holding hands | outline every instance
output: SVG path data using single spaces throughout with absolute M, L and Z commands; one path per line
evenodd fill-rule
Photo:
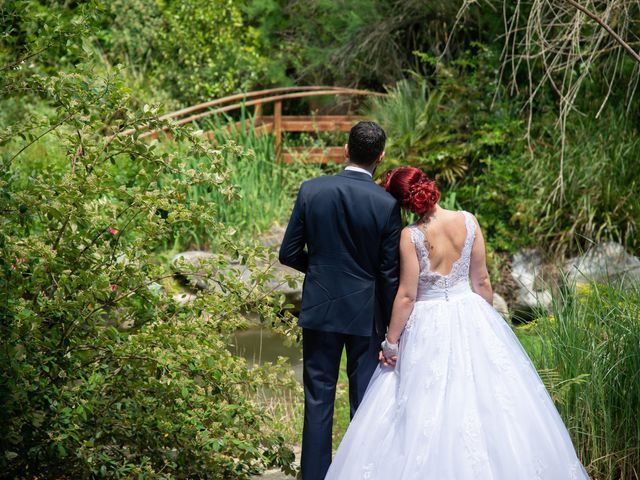
M 389 367 L 394 368 L 397 361 L 399 353 L 399 341 L 394 342 L 390 342 L 387 336 L 381 344 L 381 351 L 379 354 L 379 359 L 385 367 Z

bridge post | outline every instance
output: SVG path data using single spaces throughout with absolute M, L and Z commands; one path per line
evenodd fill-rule
M 282 101 L 278 101 L 274 103 L 274 130 L 275 142 L 276 156 L 279 161 L 282 157 Z
M 258 126 L 261 121 L 262 113 L 262 103 L 257 103 L 259 104 L 256 104 L 254 112 L 255 120 L 255 125 Z

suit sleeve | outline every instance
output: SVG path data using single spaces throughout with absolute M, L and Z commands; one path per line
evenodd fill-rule
M 399 247 L 402 224 L 399 205 L 397 202 L 388 219 L 381 245 L 381 261 L 378 279 L 381 295 L 383 317 L 386 325 L 388 325 L 399 282 Z
M 283 240 L 279 253 L 279 261 L 283 264 L 305 273 L 306 273 L 308 265 L 308 254 L 305 249 L 306 241 L 303 194 L 303 188 L 301 187 L 296 200 Z

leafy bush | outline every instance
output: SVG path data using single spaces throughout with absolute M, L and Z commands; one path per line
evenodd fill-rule
M 444 192 L 455 193 L 457 205 L 477 214 L 487 234 L 490 246 L 499 251 L 512 251 L 521 246 L 536 243 L 558 253 L 583 251 L 593 242 L 618 241 L 632 251 L 640 248 L 637 232 L 640 224 L 640 203 L 632 201 L 640 181 L 639 169 L 631 167 L 640 153 L 636 128 L 620 109 L 608 108 L 599 120 L 572 118 L 568 120 L 565 145 L 560 142 L 555 118 L 546 113 L 544 104 L 535 113 L 529 146 L 525 141 L 527 131 L 520 114 L 513 106 L 519 102 L 518 97 L 510 98 L 496 81 L 497 57 L 490 49 L 479 47 L 476 56 L 443 64 L 424 54 L 419 55 L 425 62 L 434 65 L 435 74 L 429 78 L 414 74 L 412 79 L 399 81 L 386 97 L 373 99 L 369 113 L 383 125 L 390 139 L 385 163 L 387 167 L 408 163 L 422 168 L 434 177 Z
M 172 97 L 184 103 L 200 102 L 253 87 L 261 81 L 269 82 L 272 62 L 258 32 L 249 23 L 237 3 L 224 0 L 204 3 L 196 0 L 173 2 L 158 2 L 151 0 L 117 0 L 108 4 L 100 40 L 111 63 L 124 63 L 132 69 L 142 69 L 151 83 L 147 88 L 159 87 L 171 93 Z
M 193 0 L 174 2 L 158 2 L 154 0 L 115 0 L 111 2 L 55 2 L 13 0 L 0 3 L 0 25 L 5 33 L 0 39 L 0 61 L 4 65 L 11 63 L 2 59 L 6 56 L 28 59 L 20 52 L 39 51 L 37 66 L 48 73 L 55 73 L 61 69 L 73 69 L 74 65 L 85 60 L 87 52 L 96 51 L 95 66 L 108 71 L 114 67 L 120 67 L 128 86 L 137 93 L 132 102 L 136 104 L 137 97 L 160 100 L 171 105 L 194 103 L 252 88 L 259 83 L 270 83 L 274 77 L 280 79 L 283 75 L 258 32 L 236 2 L 225 0 L 204 3 Z M 71 23 L 74 29 L 60 28 Z
M 268 323 L 278 322 L 279 299 L 260 286 L 269 278 L 268 268 L 254 268 L 274 260 L 264 252 L 237 244 L 229 228 L 218 221 L 213 203 L 189 195 L 193 188 L 215 188 L 231 197 L 234 190 L 227 177 L 223 158 L 234 150 L 217 149 L 183 129 L 172 128 L 173 138 L 182 145 L 182 157 L 123 132 L 127 127 L 160 126 L 155 109 L 131 110 L 128 90 L 114 77 L 94 77 L 91 57 L 70 72 L 47 76 L 38 65 L 8 72 L 0 81 L 2 98 L 26 91 L 49 102 L 53 109 L 37 110 L 0 130 L 0 334 L 4 340 L 0 355 L 0 470 L 8 477 L 35 477 L 246 478 L 272 464 L 290 471 L 293 455 L 262 409 L 251 400 L 251 392 L 259 388 L 285 388 L 291 380 L 281 369 L 248 369 L 244 361 L 226 352 L 226 335 L 245 323 L 243 312 L 252 308 Z M 220 251 L 205 270 L 215 288 L 185 306 L 163 292 L 160 283 L 172 275 L 171 267 L 158 261 L 157 251 L 176 235 L 183 235 L 193 224 L 204 225 L 219 236 Z M 244 283 L 223 254 L 242 259 L 253 273 Z
M 502 27 L 501 22 L 494 19 L 480 18 L 487 9 L 477 8 L 472 15 L 457 16 L 461 2 L 426 2 L 422 0 L 406 0 L 399 2 L 380 0 L 352 0 L 348 2 L 334 2 L 318 0 L 250 0 L 243 3 L 248 16 L 258 27 L 263 39 L 267 42 L 290 78 L 309 84 L 331 84 L 378 88 L 395 82 L 406 71 L 420 67 L 412 53 L 417 50 L 427 51 L 434 55 L 455 55 L 473 40 L 477 41 L 484 35 L 491 40 L 499 33 L 495 26 Z M 455 37 L 451 35 L 455 23 L 458 27 Z
M 526 184 L 527 156 L 523 140 L 524 127 L 505 100 L 499 99 L 503 92 L 496 82 L 494 69 L 498 60 L 497 55 L 489 49 L 477 45 L 475 54 L 467 53 L 467 57 L 444 65 L 426 54 L 418 54 L 422 61 L 434 67 L 434 75 L 429 78 L 417 74 L 396 84 L 386 97 L 374 98 L 370 103 L 368 111 L 386 130 L 389 141 L 383 169 L 402 164 L 409 164 L 420 167 L 437 180 L 439 187 L 445 194 L 442 201 L 452 208 L 463 208 L 476 213 L 492 248 L 501 251 L 510 251 L 528 242 L 522 215 L 522 199 L 529 194 Z

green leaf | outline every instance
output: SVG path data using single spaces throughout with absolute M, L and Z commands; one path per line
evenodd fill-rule
M 11 461 L 17 457 L 18 457 L 18 454 L 16 452 L 10 451 L 6 451 L 4 452 L 5 458 L 9 461 Z

